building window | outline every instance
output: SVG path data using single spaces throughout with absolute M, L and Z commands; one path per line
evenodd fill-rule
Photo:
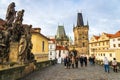
M 63 54 L 65 54 L 65 50 L 63 50 Z
M 42 52 L 44 52 L 45 46 L 45 44 L 43 40 L 42 42 Z
M 118 44 L 118 47 L 120 47 L 120 44 Z
M 113 43 L 113 47 L 116 47 L 115 43 L 114 45 Z
M 61 50 L 59 50 L 59 57 L 61 57 Z
M 95 43 L 95 46 L 97 46 L 97 43 Z
M 100 57 L 100 54 L 99 55 Z
M 120 38 L 118 38 L 118 41 L 120 41 Z
M 112 57 L 112 54 L 110 54 L 110 57 Z
M 85 47 L 85 43 L 83 41 L 83 47 Z
M 104 46 L 104 41 L 103 44 Z
M 61 42 L 61 45 L 63 45 L 63 42 Z
M 108 41 L 107 40 L 106 45 L 108 45 Z
M 112 40 L 115 41 L 115 39 Z
M 99 45 L 100 47 L 100 43 L 99 41 Z
M 105 53 L 102 55 L 105 56 Z
M 52 55 L 52 52 L 50 52 L 50 55 Z
M 50 49 L 52 49 L 52 45 L 50 45 Z
M 93 46 L 93 44 L 90 45 Z

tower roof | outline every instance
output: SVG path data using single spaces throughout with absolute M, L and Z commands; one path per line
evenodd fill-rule
M 65 31 L 64 26 L 60 26 L 59 24 L 57 31 L 56 39 L 57 38 L 61 39 L 63 36 L 63 38 L 67 36 L 66 35 Z
M 83 18 L 82 13 L 78 13 L 77 18 L 77 26 L 80 26 L 78 27 L 83 26 L 84 26 Z

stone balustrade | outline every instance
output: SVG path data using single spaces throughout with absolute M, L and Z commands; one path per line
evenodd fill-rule
M 0 80 L 19 80 L 19 79 L 24 77 L 33 72 L 41 69 L 52 65 L 56 64 L 56 61 L 54 60 L 50 60 L 48 61 L 38 62 L 34 63 L 36 62 L 32 63 L 31 63 L 24 65 L 15 66 L 0 70 Z

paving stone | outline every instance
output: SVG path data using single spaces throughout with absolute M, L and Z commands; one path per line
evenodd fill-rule
M 104 70 L 103 66 L 96 65 L 94 66 L 89 65 L 86 67 L 82 67 L 82 68 L 80 67 L 76 69 L 77 68 L 71 69 L 73 68 L 69 69 L 65 69 L 63 65 L 64 64 L 56 64 L 55 66 L 51 66 L 43 69 L 39 71 L 37 71 L 29 75 L 23 79 L 20 80 L 120 80 L 120 72 L 116 73 L 115 73 L 111 70 L 110 69 L 110 73 L 108 73 L 104 72 Z

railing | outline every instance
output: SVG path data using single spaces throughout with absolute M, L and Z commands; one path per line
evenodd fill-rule
M 52 65 L 56 64 L 56 60 L 48 60 L 50 61 L 36 62 L 37 63 L 33 62 L 25 65 L 11 67 L 7 69 L 0 70 L 0 80 L 18 80 L 24 77 L 33 72 L 41 69 Z
M 40 53 L 42 54 L 34 54 L 35 56 L 36 61 L 39 62 L 45 61 L 48 60 L 48 53 L 44 54 Z

